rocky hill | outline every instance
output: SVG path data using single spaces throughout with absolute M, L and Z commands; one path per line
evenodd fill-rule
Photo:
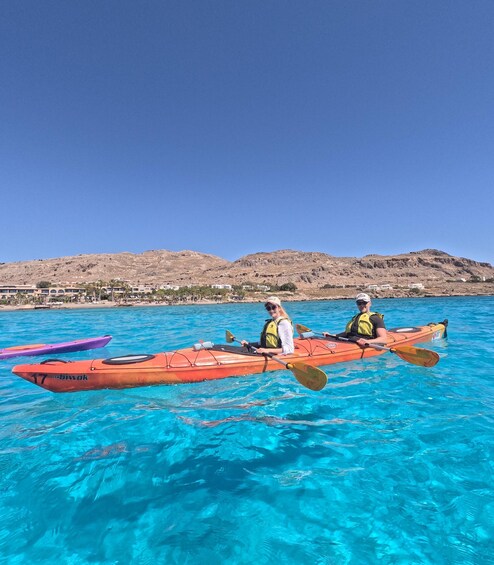
M 333 256 L 318 252 L 305 252 L 290 250 L 252 254 L 231 262 L 216 256 L 190 251 L 173 252 L 164 250 L 148 251 L 141 254 L 126 253 L 81 255 L 69 257 L 0 264 L 0 284 L 35 284 L 42 280 L 56 284 L 79 283 L 120 279 L 133 284 L 174 284 L 182 286 L 189 284 L 276 284 L 295 283 L 300 290 L 307 290 L 333 286 L 364 286 L 375 284 L 405 285 L 418 282 L 434 286 L 453 281 L 470 280 L 478 276 L 481 280 L 494 278 L 494 267 L 490 264 L 453 256 L 438 250 L 429 249 L 392 256 L 368 255 L 361 258 Z
M 127 253 L 82 255 L 22 262 L 6 263 L 0 264 L 0 284 L 35 284 L 41 280 L 53 283 L 83 283 L 116 279 L 127 281 L 132 284 L 142 284 L 151 283 L 184 285 L 193 283 L 200 284 L 208 284 L 209 279 L 202 277 L 205 271 L 215 268 L 229 267 L 230 262 L 215 256 L 190 251 L 172 252 L 164 250 L 155 250 L 139 254 Z

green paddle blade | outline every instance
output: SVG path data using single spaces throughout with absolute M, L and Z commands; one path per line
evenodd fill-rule
M 225 335 L 226 335 L 226 339 L 227 343 L 231 343 L 235 341 L 235 338 L 233 334 L 228 330 L 226 330 Z
M 390 350 L 400 357 L 400 358 L 413 364 L 425 367 L 432 367 L 437 364 L 440 358 L 436 352 L 430 350 L 418 348 L 411 346 L 399 346 Z
M 287 364 L 287 368 L 291 370 L 300 384 L 313 391 L 320 391 L 327 385 L 327 376 L 321 369 L 301 363 L 296 362 Z

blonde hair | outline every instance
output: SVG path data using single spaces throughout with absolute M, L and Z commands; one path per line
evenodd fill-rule
M 281 311 L 281 316 L 288 319 L 290 322 L 290 318 L 289 316 L 282 305 L 280 303 L 279 307 L 280 313 Z

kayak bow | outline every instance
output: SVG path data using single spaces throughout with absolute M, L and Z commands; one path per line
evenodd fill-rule
M 0 359 L 7 359 L 22 356 L 34 356 L 61 353 L 67 353 L 93 349 L 103 347 L 112 339 L 112 336 L 107 335 L 101 337 L 80 339 L 72 341 L 52 344 L 36 344 L 17 346 L 0 349 Z

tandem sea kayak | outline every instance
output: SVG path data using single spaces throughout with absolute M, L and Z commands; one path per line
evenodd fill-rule
M 7 359 L 22 356 L 34 356 L 61 353 L 75 352 L 103 347 L 112 339 L 112 336 L 107 335 L 102 337 L 88 338 L 71 341 L 52 344 L 36 344 L 17 346 L 0 349 L 0 359 Z
M 211 344 L 210 348 L 188 348 L 150 355 L 144 354 L 128 355 L 106 359 L 66 362 L 62 360 L 48 360 L 40 364 L 15 366 L 11 372 L 32 383 L 53 392 L 71 392 L 101 389 L 119 389 L 166 384 L 188 383 L 261 373 L 280 369 L 279 363 L 264 356 L 250 352 L 243 347 Z M 304 339 L 295 338 L 295 353 L 281 357 L 288 363 L 302 362 L 315 367 L 368 358 L 383 354 L 384 351 L 371 348 L 363 348 L 354 343 L 309 337 Z M 445 337 L 447 321 L 422 326 L 388 329 L 388 348 L 431 341 Z

